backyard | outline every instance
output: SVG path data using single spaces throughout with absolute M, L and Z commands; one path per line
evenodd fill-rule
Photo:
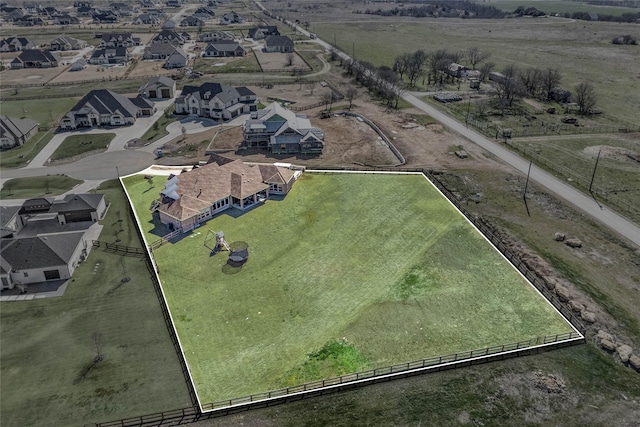
M 177 242 L 154 250 L 162 284 L 202 403 L 237 397 L 358 371 L 439 355 L 572 331 L 570 326 L 421 175 L 325 175 L 305 173 L 283 200 L 269 200 L 264 205 L 240 215 L 222 214 Z M 124 180 L 147 239 L 157 240 L 149 207 L 162 183 L 151 183 L 154 189 L 139 175 Z M 249 261 L 239 269 L 227 265 L 227 253 L 212 254 L 204 244 L 208 230 L 223 231 L 231 246 L 249 244 Z
M 62 297 L 0 302 L 0 320 L 2 343 L 0 357 L 2 426 L 76 426 L 189 406 L 190 400 L 178 359 L 168 334 L 145 262 L 139 258 L 125 257 L 95 249 L 76 270 Z M 100 240 L 111 243 L 120 238 L 122 245 L 141 247 L 129 214 L 127 202 L 117 180 L 103 185 L 99 192 L 104 193 L 110 206 L 104 221 Z M 99 354 L 103 360 L 95 362 Z

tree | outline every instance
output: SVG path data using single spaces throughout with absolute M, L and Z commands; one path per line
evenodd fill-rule
M 313 96 L 314 91 L 316 87 L 316 83 L 314 82 L 307 82 L 305 86 L 308 91 L 310 92 L 310 96 Z
M 333 91 L 330 90 L 330 91 L 323 94 L 322 97 L 322 102 L 323 102 L 325 106 L 325 110 L 330 110 L 330 108 L 328 106 L 332 104 L 334 96 L 333 95 Z
M 406 53 L 395 58 L 393 66 L 393 70 L 397 72 L 401 79 L 402 79 L 407 71 L 409 64 L 411 60 L 411 53 Z
M 351 87 L 346 91 L 346 97 L 349 102 L 349 111 L 352 107 L 352 104 L 358 93 L 358 92 L 355 88 Z
M 410 86 L 414 86 L 419 77 L 423 74 L 424 70 L 424 66 L 426 62 L 428 57 L 426 53 L 422 50 L 418 50 L 413 53 L 409 59 L 407 67 L 407 77 L 409 78 L 409 82 Z
M 480 68 L 480 79 L 481 81 L 485 81 L 488 77 L 490 72 L 493 71 L 494 66 L 495 68 L 495 63 L 491 62 L 485 62 Z
M 306 19 L 303 23 L 303 26 L 305 30 L 308 30 L 310 26 L 310 22 L 307 20 Z
M 531 96 L 535 96 L 538 92 L 541 84 L 541 70 L 534 68 L 530 68 L 520 72 L 519 77 L 523 85 L 526 90 Z
M 496 82 L 496 94 L 498 102 L 503 114 L 504 114 L 506 108 L 511 107 L 515 99 L 524 95 L 526 91 L 521 81 L 518 77 L 518 68 L 514 65 L 508 65 L 503 72 L 504 77 L 500 81 Z
M 94 332 L 91 336 L 93 346 L 96 353 L 96 355 L 93 361 L 94 364 L 99 362 L 103 360 L 104 356 L 101 351 L 102 345 L 102 337 L 100 333 Z
M 471 47 L 467 52 L 467 57 L 471 65 L 473 70 L 476 70 L 476 66 L 490 57 L 491 54 L 488 52 L 482 52 L 476 47 Z
M 581 115 L 590 114 L 594 108 L 596 104 L 597 99 L 594 87 L 592 83 L 588 82 L 580 82 L 575 88 L 576 96 L 575 101 L 578 106 L 578 110 Z
M 430 71 L 433 76 L 434 82 L 439 80 L 439 83 L 442 84 L 443 78 L 446 74 L 448 70 L 450 65 L 455 62 L 458 62 L 460 58 L 460 54 L 456 53 L 450 52 L 446 49 L 440 49 L 431 53 L 428 58 L 430 67 Z
M 294 61 L 295 56 L 294 55 L 292 52 L 290 52 L 286 54 L 286 66 L 292 66 Z
M 556 69 L 547 68 L 547 69 L 541 72 L 541 77 L 540 77 L 542 89 L 545 93 L 546 99 L 548 102 L 552 97 L 552 93 L 553 89 L 559 85 L 562 78 L 560 72 Z

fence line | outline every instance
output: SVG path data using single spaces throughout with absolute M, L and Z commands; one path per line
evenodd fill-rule
M 197 397 L 159 282 L 150 252 L 145 252 L 147 264 L 169 334 L 179 359 L 192 402 L 192 407 L 122 419 L 94 425 L 98 427 L 116 427 L 176 425 L 229 414 L 252 407 L 267 406 L 271 402 L 282 402 L 320 394 L 327 390 L 339 390 L 349 387 L 418 374 L 427 371 L 437 371 L 527 355 L 558 348 L 585 343 L 584 333 L 585 328 L 581 321 L 545 286 L 543 280 L 511 251 L 482 219 L 470 213 L 460 202 L 435 176 L 431 171 L 419 168 L 372 168 L 367 169 L 355 168 L 328 168 L 324 173 L 335 171 L 351 171 L 364 173 L 395 172 L 410 172 L 423 174 L 505 257 L 519 271 L 529 280 L 532 284 L 574 327 L 575 331 L 566 333 L 534 338 L 522 341 L 423 359 L 307 383 L 296 386 L 260 393 L 238 398 L 208 403 L 199 408 Z M 132 217 L 137 218 L 130 203 L 129 211 Z M 140 239 L 144 241 L 141 230 L 135 227 Z
M 97 240 L 93 240 L 92 244 L 93 248 L 100 248 L 104 247 L 105 251 L 114 252 L 120 255 L 124 256 L 141 257 L 145 257 L 146 253 L 143 249 L 139 248 L 120 245 L 113 243 L 104 242 Z

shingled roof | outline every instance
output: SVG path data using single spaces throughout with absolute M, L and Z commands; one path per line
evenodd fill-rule
M 72 256 L 83 237 L 84 232 L 73 232 L 26 238 L 22 238 L 0 241 L 2 257 L 14 270 L 24 270 L 59 266 L 70 262 Z
M 97 89 L 90 92 L 83 97 L 70 111 L 70 113 L 77 113 L 83 109 L 90 109 L 94 110 L 100 114 L 112 114 L 119 111 L 125 117 L 136 117 L 139 109 L 129 98 L 106 89 Z

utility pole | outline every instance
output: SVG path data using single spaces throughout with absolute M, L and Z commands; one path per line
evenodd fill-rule
M 598 153 L 592 176 L 591 179 L 590 185 L 588 190 L 590 194 L 591 192 L 592 194 L 592 187 L 595 177 L 596 171 L 601 153 L 601 148 Z
M 532 163 L 531 159 L 530 162 L 527 175 L 525 186 L 523 193 L 523 199 L 528 216 L 530 217 L 530 213 L 527 202 L 526 197 L 526 196 L 530 174 Z

